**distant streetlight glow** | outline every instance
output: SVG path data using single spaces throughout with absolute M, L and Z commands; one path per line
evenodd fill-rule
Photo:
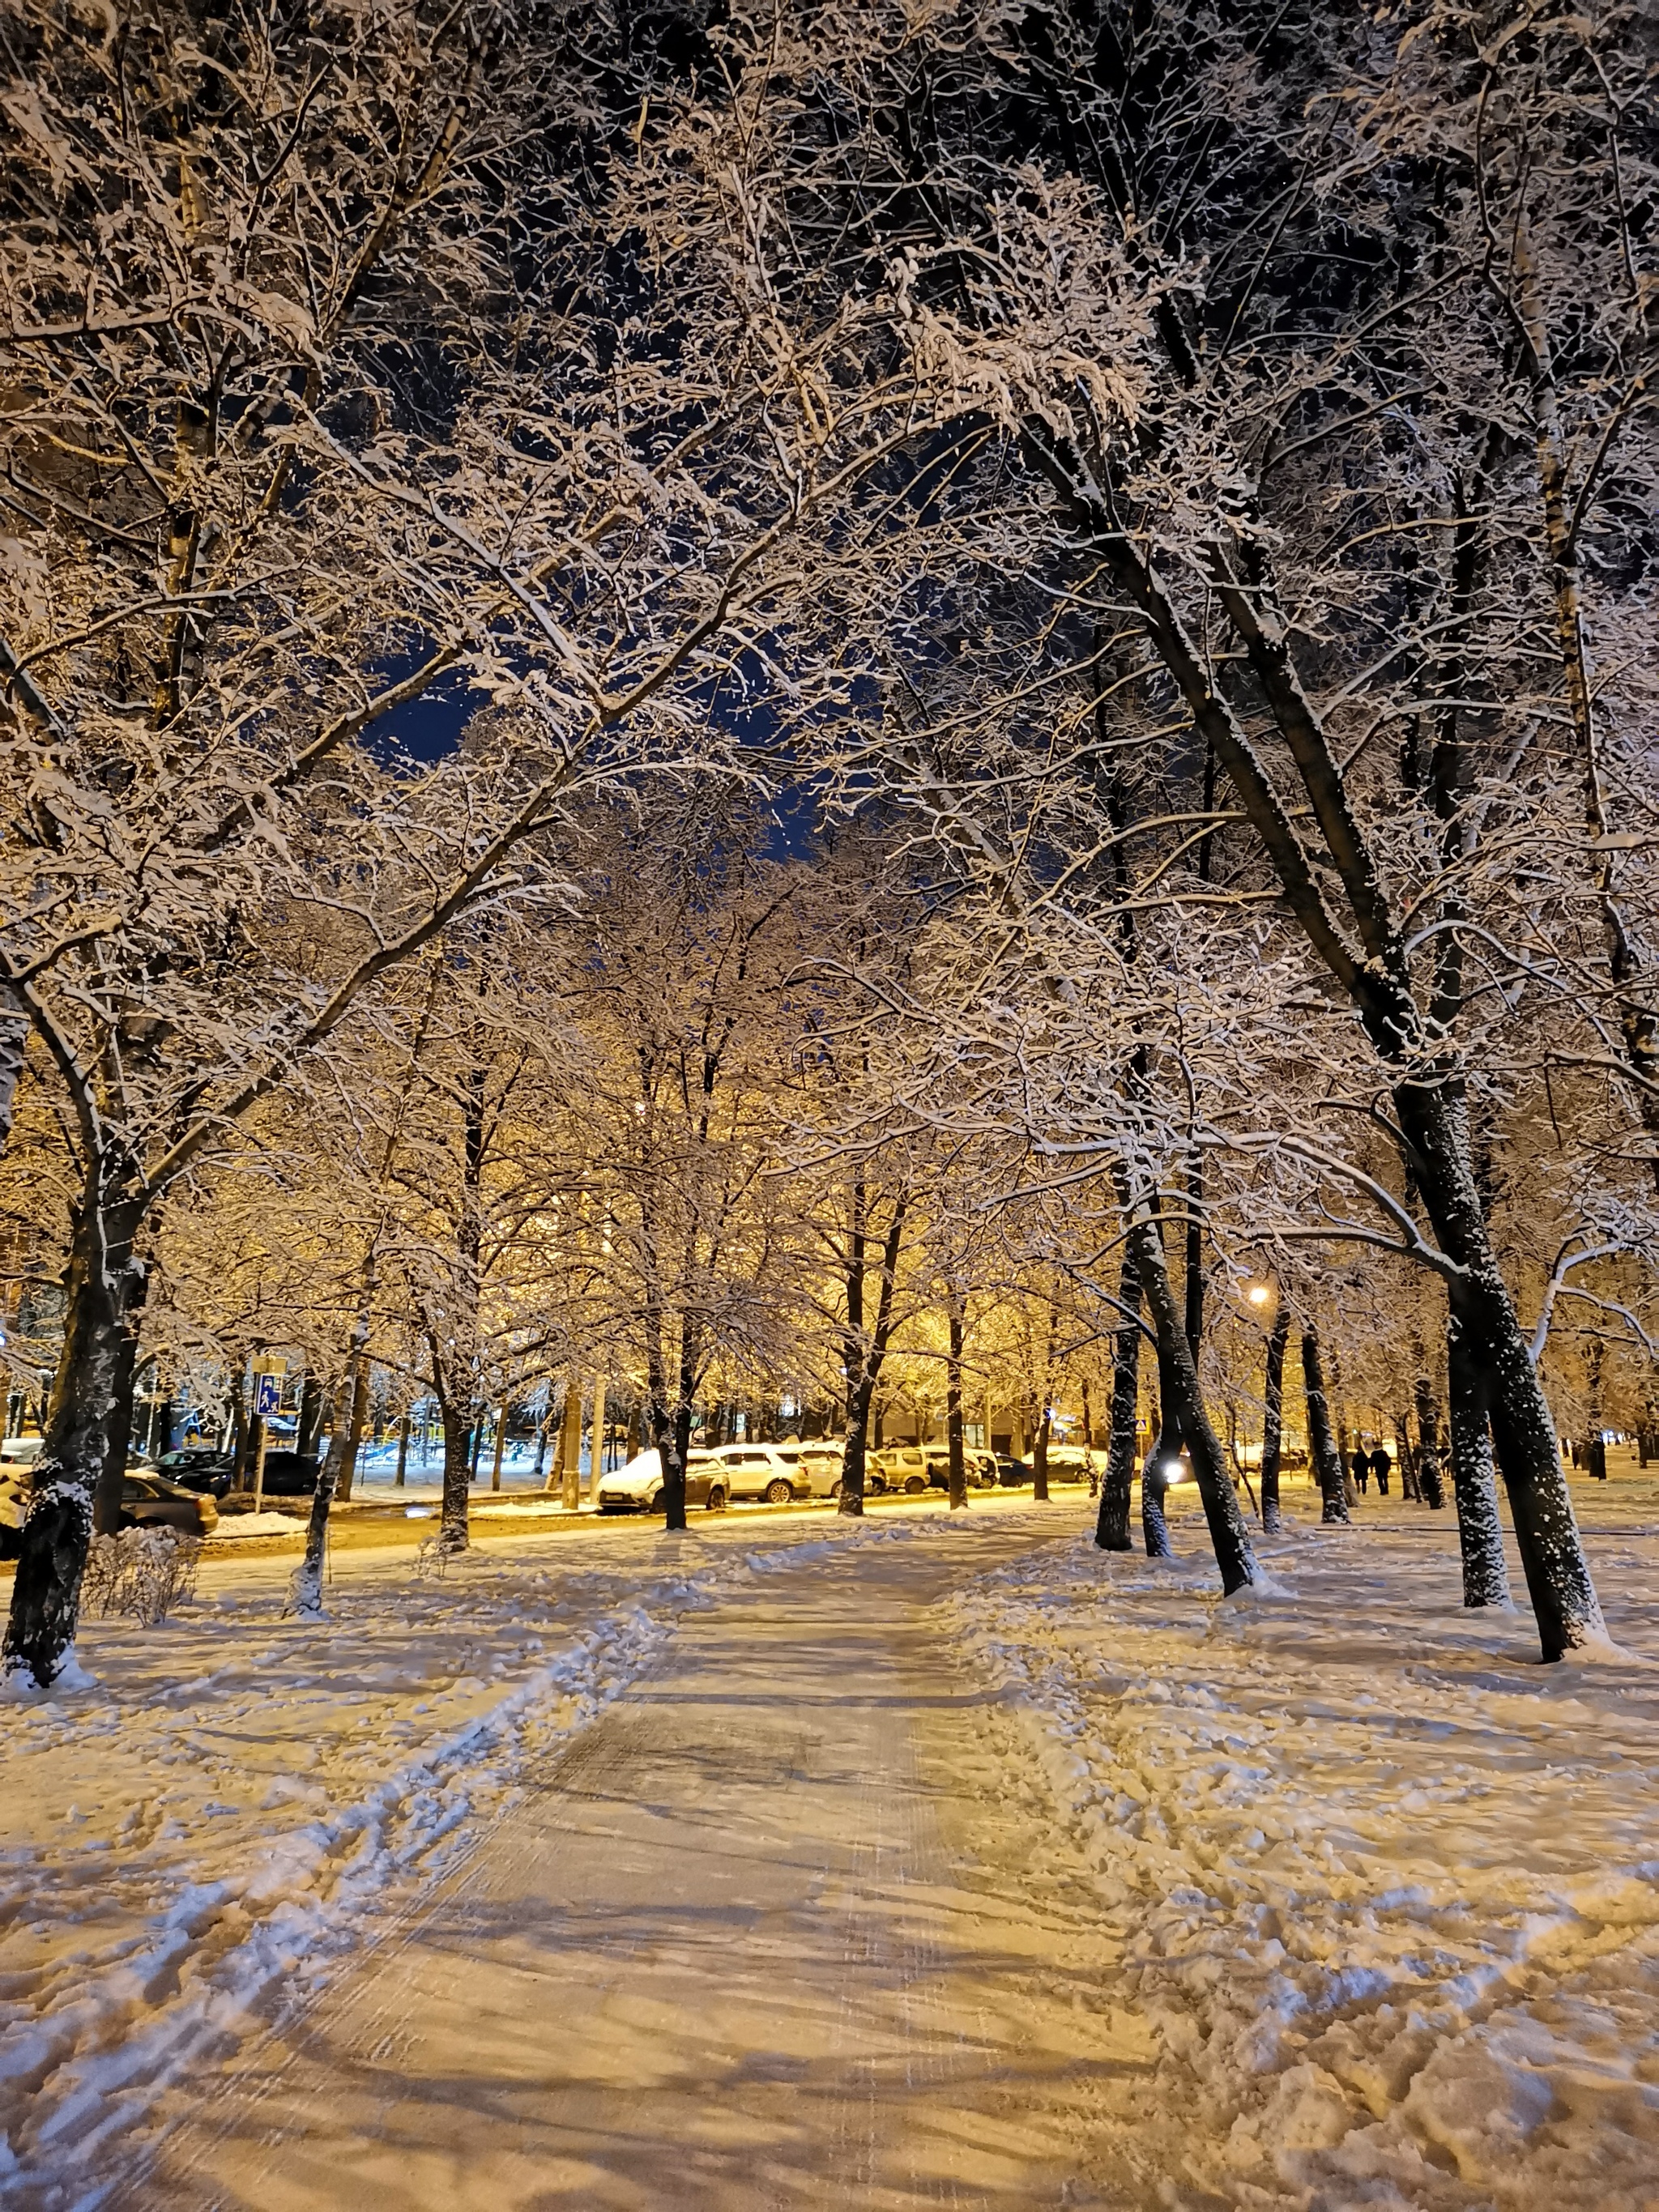
M 1249 1300 L 1251 1304 L 1259 1307 L 1265 1304 L 1268 1300 L 1271 1294 L 1268 1285 L 1259 1284 L 1251 1286 L 1248 1293 Z

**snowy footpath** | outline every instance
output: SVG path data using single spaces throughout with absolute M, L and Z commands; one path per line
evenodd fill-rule
M 418 1576 L 408 1553 L 343 1554 L 323 1625 L 283 1617 L 289 1560 L 214 1562 L 197 1603 L 161 1630 L 94 1623 L 81 1646 L 94 1686 L 7 1705 L 0 1842 L 0 2198 L 9 2212 L 321 2212 L 368 2204 L 398 2212 L 758 2212 L 1066 2205 L 1116 2212 L 1659 2212 L 1659 1486 L 1632 1480 L 1577 1493 L 1617 1652 L 1542 1668 L 1528 1615 L 1462 1613 L 1451 1515 L 1369 1500 L 1352 1530 L 1322 1530 L 1298 1492 L 1293 1527 L 1262 1548 L 1273 1591 L 1223 1602 L 1191 1510 L 1176 1520 L 1177 1562 L 1097 1554 L 1081 1502 L 708 1526 L 677 1540 L 646 1528 L 480 1548 L 441 1581 Z
M 418 1573 L 410 1553 L 341 1554 L 320 1623 L 285 1612 L 290 1559 L 209 1561 L 195 1602 L 156 1629 L 117 1620 L 84 1623 L 77 1652 L 91 1685 L 0 1704 L 0 2203 L 52 2208 L 121 2203 L 156 2100 L 206 2078 L 270 2022 L 300 2008 L 355 1948 L 379 1936 L 517 1800 L 526 1765 L 579 1730 L 660 1653 L 678 1620 L 732 1581 L 753 1581 L 743 1553 L 727 1545 L 693 1547 L 641 1528 L 595 1547 L 547 1542 L 477 1549 L 441 1577 Z
M 1179 1524 L 1180 1562 L 1101 1557 L 1083 1540 L 1018 1559 L 960 1593 L 950 1612 L 960 1644 L 1012 1700 L 1006 1754 L 1028 1759 L 1052 1792 L 1121 1955 L 1118 2000 L 1141 2015 L 1160 2055 L 1152 2079 L 1103 2127 L 1097 2150 L 1127 2203 L 1449 2212 L 1652 2212 L 1659 2200 L 1659 1486 L 1644 1480 L 1574 1488 L 1619 1656 L 1541 1668 L 1529 1613 L 1471 1615 L 1462 1611 L 1452 1514 L 1368 1500 L 1351 1531 L 1301 1523 L 1261 1548 L 1281 1596 L 1222 1602 L 1195 1517 Z

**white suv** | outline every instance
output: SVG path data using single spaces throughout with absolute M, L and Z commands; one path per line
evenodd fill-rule
M 738 1443 L 707 1449 L 693 1449 L 689 1455 L 688 1470 L 719 1474 L 731 1498 L 782 1504 L 810 1492 L 808 1482 L 799 1466 L 799 1446 Z

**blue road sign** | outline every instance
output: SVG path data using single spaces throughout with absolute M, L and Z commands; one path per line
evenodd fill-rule
M 256 1389 L 255 1413 L 264 1419 L 276 1414 L 280 1410 L 283 1376 L 273 1373 L 259 1373 L 254 1377 Z

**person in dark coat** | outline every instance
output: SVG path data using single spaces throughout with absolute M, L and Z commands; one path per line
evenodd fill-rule
M 1357 1489 L 1361 1495 L 1366 1494 L 1371 1462 L 1362 1443 L 1352 1451 L 1351 1465 L 1352 1478 Z
M 1392 1466 L 1391 1457 L 1384 1446 L 1380 1442 L 1370 1459 L 1370 1469 L 1376 1480 L 1379 1496 L 1389 1496 L 1389 1479 Z

